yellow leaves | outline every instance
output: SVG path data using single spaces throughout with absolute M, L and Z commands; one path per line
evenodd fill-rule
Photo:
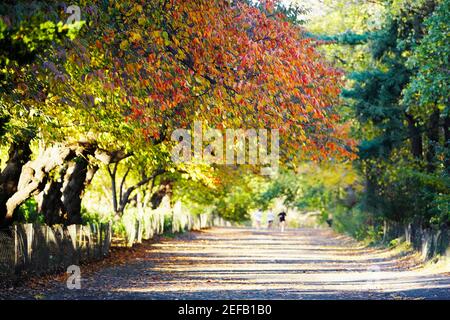
M 317 184 L 321 184 L 328 188 L 332 188 L 338 186 L 344 187 L 345 186 L 352 185 L 358 189 L 359 187 L 360 177 L 357 172 L 350 163 L 323 162 L 319 165 L 314 163 L 304 163 L 299 165 L 297 169 L 297 173 L 307 176 L 316 181 Z
M 307 138 L 306 137 L 305 130 L 304 132 L 303 128 L 300 128 L 299 132 L 298 137 L 300 141 L 306 141 Z
M 186 55 L 185 54 L 182 50 L 178 50 L 177 55 L 176 54 L 177 59 L 182 60 L 186 59 Z
M 142 5 L 138 5 L 140 4 L 133 6 L 126 14 L 127 16 L 131 16 L 136 13 L 142 13 L 143 9 Z
M 147 21 L 147 19 L 143 16 L 141 16 L 138 20 L 138 24 L 142 26 L 144 26 Z
M 130 32 L 130 39 L 132 42 L 136 42 L 141 40 L 142 38 L 141 34 L 137 32 Z
M 154 30 L 156 31 L 152 31 L 152 33 L 151 33 L 154 38 L 161 38 L 161 31 L 159 30 Z
M 180 45 L 180 41 L 175 37 L 174 36 L 173 41 L 176 46 L 179 46 Z
M 195 76 L 193 77 L 197 85 L 201 86 L 205 86 L 208 85 L 208 81 L 202 77 L 196 74 L 197 75 L 193 75 Z
M 166 46 L 171 44 L 170 43 L 170 42 L 168 33 L 165 31 L 164 30 L 161 34 L 164 40 L 164 43 Z
M 152 31 L 150 35 L 153 39 L 152 39 L 155 44 L 159 46 L 161 46 L 165 44 L 165 42 L 162 36 L 162 32 L 159 30 L 154 30 L 156 31 Z
M 120 45 L 120 47 L 122 50 L 126 50 L 128 48 L 129 44 L 127 40 L 123 40 Z
M 296 117 L 297 121 L 306 123 L 308 120 L 306 116 L 304 115 L 299 115 Z
M 235 97 L 237 102 L 240 103 L 244 98 L 244 96 L 239 94 L 236 94 Z
M 59 101 L 60 97 L 57 95 L 51 95 L 53 96 L 49 96 L 47 99 L 47 101 L 56 103 L 57 102 Z
M 305 110 L 307 113 L 311 112 L 315 110 L 311 104 L 309 103 L 308 102 L 305 106 Z

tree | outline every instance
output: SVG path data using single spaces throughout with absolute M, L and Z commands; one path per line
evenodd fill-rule
M 436 132 L 441 125 L 444 133 L 444 145 L 445 167 L 450 174 L 450 165 L 450 136 L 449 131 L 450 117 L 448 89 L 450 86 L 450 81 L 448 65 L 450 50 L 450 41 L 447 35 L 449 32 L 449 27 L 447 22 L 449 19 L 450 1 L 445 0 L 438 6 L 433 14 L 424 22 L 424 26 L 427 30 L 422 40 L 417 44 L 407 62 L 407 66 L 414 74 L 410 82 L 404 92 L 404 104 L 409 105 L 409 110 L 417 119 L 426 120 L 429 116 L 433 117 L 432 125 L 434 130 L 430 138 L 435 143 L 439 144 L 439 132 Z M 437 151 L 432 149 L 429 157 L 429 161 L 433 161 L 433 155 Z
M 39 10 L 48 10 L 54 14 L 54 6 L 49 6 L 45 3 L 41 3 L 37 6 L 22 4 L 24 3 L 14 4 L 5 3 L 0 6 L 1 17 L 0 22 L 0 134 L 2 144 L 9 143 L 9 158 L 4 169 L 0 174 L 0 225 L 6 216 L 6 202 L 17 190 L 21 171 L 24 164 L 31 159 L 30 141 L 36 136 L 36 127 L 33 121 L 33 107 L 28 98 L 33 95 L 39 99 L 38 94 L 42 88 L 26 70 L 36 61 L 39 53 L 47 53 L 55 42 L 61 42 L 65 37 L 73 38 L 82 24 L 67 25 L 49 20 Z M 13 13 L 19 12 L 20 16 Z
M 16 27 L 2 26 L 12 40 L 16 34 L 25 39 L 25 31 L 39 39 L 48 39 L 44 46 L 32 46 L 32 58 L 21 65 L 18 58 L 4 70 L 9 88 L 0 97 L 2 112 L 0 130 L 12 145 L 10 165 L 5 176 L 15 180 L 15 186 L 4 197 L 5 206 L 0 213 L 11 221 L 18 207 L 31 197 L 39 195 L 39 209 L 49 223 L 79 223 L 82 196 L 96 174 L 105 174 L 109 170 L 111 196 L 115 213 L 120 216 L 133 199 L 156 181 L 173 189 L 173 181 L 179 182 L 180 178 L 155 179 L 168 171 L 183 175 L 186 168 L 176 166 L 165 159 L 171 146 L 170 133 L 176 128 L 190 128 L 195 120 L 203 120 L 206 126 L 220 129 L 233 127 L 280 128 L 285 160 L 294 162 L 301 158 L 352 157 L 353 142 L 348 137 L 348 126 L 341 123 L 335 107 L 338 103 L 342 73 L 324 61 L 314 46 L 318 44 L 307 36 L 298 23 L 295 9 L 284 9 L 272 1 L 263 1 L 258 6 L 240 1 L 187 1 L 171 0 L 144 2 L 81 1 L 76 2 L 83 10 L 83 22 L 76 27 L 76 38 L 72 29 L 57 21 L 63 13 L 61 6 L 51 12 L 53 21 L 43 21 L 48 6 L 46 1 L 36 1 L 41 5 Z M 211 167 L 200 164 L 189 167 L 200 169 L 207 175 Z M 24 3 L 10 5 L 12 17 Z M 69 39 L 56 37 L 64 31 Z M 29 139 L 21 143 L 22 135 Z M 12 52 L 2 53 L 7 58 Z
M 307 38 L 300 28 L 278 18 L 270 18 L 256 8 L 240 2 L 230 4 L 225 1 L 203 1 L 197 2 L 159 1 L 143 5 L 129 5 L 125 3 L 98 10 L 92 20 L 99 21 L 90 33 L 99 40 L 103 36 L 103 41 L 91 42 L 90 48 L 104 59 L 103 69 L 95 72 L 108 88 L 120 87 L 126 94 L 123 99 L 129 119 L 139 121 L 144 134 L 154 142 L 166 138 L 172 128 L 189 127 L 194 119 L 206 121 L 210 126 L 225 127 L 236 127 L 243 126 L 280 128 L 284 134 L 285 149 L 292 153 L 300 148 L 316 157 L 319 153 L 328 156 L 350 155 L 350 149 L 344 133 L 339 127 L 337 114 L 332 110 L 337 101 L 340 73 L 324 62 L 314 48 L 314 42 Z M 115 24 L 122 26 L 120 34 L 114 28 Z
M 373 227 L 376 233 L 377 228 L 384 223 L 411 224 L 422 227 L 432 226 L 439 228 L 448 223 L 448 168 L 447 90 L 448 84 L 448 73 L 445 67 L 448 59 L 448 45 L 446 41 L 448 1 L 421 0 L 359 1 L 351 3 L 339 0 L 328 0 L 324 3 L 331 8 L 321 17 L 316 18 L 308 24 L 315 37 L 323 41 L 322 49 L 325 55 L 348 72 L 346 86 L 343 92 L 343 105 L 339 108 L 344 119 L 353 119 L 354 137 L 360 140 L 358 151 L 359 159 L 353 164 L 365 178 L 365 192 L 360 195 L 357 211 L 348 209 L 347 219 L 353 214 L 362 216 L 367 229 Z

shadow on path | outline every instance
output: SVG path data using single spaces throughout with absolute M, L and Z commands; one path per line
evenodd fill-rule
M 57 283 L 43 293 L 46 299 L 406 299 L 420 298 L 431 299 L 450 299 L 450 277 L 446 274 L 437 274 L 410 268 L 418 266 L 414 257 L 396 254 L 386 249 L 365 248 L 350 238 L 336 234 L 329 230 L 315 229 L 290 230 L 284 233 L 257 230 L 232 228 L 215 228 L 197 233 L 191 240 L 167 239 L 159 243 L 145 244 L 145 258 L 138 258 L 127 264 L 106 268 L 83 280 L 81 290 L 67 290 L 64 283 Z

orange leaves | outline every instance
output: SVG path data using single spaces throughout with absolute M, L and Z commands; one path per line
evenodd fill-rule
M 237 123 L 255 127 L 280 128 L 287 147 L 296 149 L 305 143 L 309 150 L 322 154 L 345 153 L 339 147 L 347 144 L 348 132 L 339 131 L 337 112 L 330 106 L 339 104 L 339 88 L 342 80 L 340 72 L 329 66 L 315 49 L 313 40 L 303 37 L 303 30 L 274 16 L 270 17 L 258 9 L 238 1 L 232 6 L 221 1 L 199 0 L 194 1 L 172 0 L 167 8 L 163 8 L 161 3 L 149 1 L 130 7 L 123 5 L 120 12 L 127 17 L 123 28 L 117 28 L 115 16 L 103 18 L 112 20 L 110 24 L 102 33 L 103 41 L 97 40 L 94 45 L 108 56 L 115 73 L 114 86 L 121 86 L 127 96 L 138 98 L 138 104 L 150 117 L 141 115 L 137 119 L 145 126 L 156 128 L 164 118 L 167 125 L 175 127 L 201 118 L 215 124 L 221 123 L 226 127 L 234 127 Z M 269 13 L 275 4 L 275 0 L 265 0 L 266 9 Z M 324 148 L 328 136 L 336 140 L 333 145 Z
M 136 68 L 135 69 L 135 64 L 131 63 L 129 65 L 128 63 L 125 67 L 126 71 L 131 74 L 135 72 Z

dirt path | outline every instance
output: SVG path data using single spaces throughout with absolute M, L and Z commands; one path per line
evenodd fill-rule
M 126 264 L 104 268 L 82 279 L 82 290 L 68 290 L 63 282 L 56 282 L 42 292 L 39 298 L 50 299 L 400 299 L 405 298 L 450 299 L 450 274 L 438 274 L 415 269 L 414 257 L 409 256 L 403 257 L 395 256 L 391 250 L 366 249 L 350 239 L 327 230 L 302 229 L 283 233 L 246 229 L 217 228 L 193 234 L 189 239 L 166 239 L 158 243 L 142 245 L 143 253 L 134 258 Z

